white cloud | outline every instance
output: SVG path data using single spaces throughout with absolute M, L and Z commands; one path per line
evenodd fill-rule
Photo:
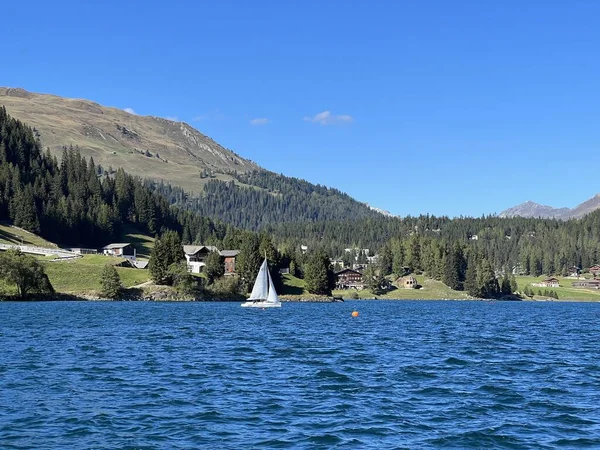
M 180 121 L 178 120 L 180 119 L 176 116 L 166 116 L 165 119 L 176 122 Z
M 353 122 L 354 119 L 349 115 L 334 115 L 329 111 L 324 111 L 319 113 L 312 117 L 304 117 L 304 120 L 309 122 L 318 123 L 322 125 L 328 125 Z
M 131 108 L 124 108 L 124 111 L 130 114 L 137 115 L 139 115 Z
M 269 121 L 269 119 L 267 118 L 257 118 L 250 120 L 250 124 L 255 126 L 266 125 Z

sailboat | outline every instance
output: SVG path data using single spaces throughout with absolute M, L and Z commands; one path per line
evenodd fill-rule
M 248 300 L 240 305 L 243 307 L 256 307 L 260 308 L 281 307 L 281 303 L 277 294 L 270 274 L 268 268 L 267 259 L 265 258 L 258 273 L 250 296 Z

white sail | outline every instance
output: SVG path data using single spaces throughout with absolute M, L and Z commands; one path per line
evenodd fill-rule
M 272 303 L 279 303 L 280 301 L 277 294 L 271 278 L 270 273 L 269 274 L 267 270 L 268 276 L 269 289 L 268 296 L 265 302 Z
M 260 268 L 250 296 L 248 300 L 266 300 L 268 293 L 268 274 L 267 261 L 266 258 Z

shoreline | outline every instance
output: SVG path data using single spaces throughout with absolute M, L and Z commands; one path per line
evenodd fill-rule
M 244 298 L 221 298 L 217 297 L 187 298 L 183 297 L 155 298 L 151 296 L 136 296 L 111 299 L 85 293 L 79 294 L 72 294 L 61 293 L 53 295 L 40 297 L 30 296 L 23 298 L 10 296 L 0 297 L 0 302 L 17 302 L 21 303 L 34 302 L 148 302 L 206 302 L 241 303 L 248 300 Z M 536 303 L 594 303 L 599 301 L 590 299 L 533 299 L 529 298 L 519 299 L 514 298 L 510 299 L 457 298 L 379 298 L 375 297 L 369 298 L 348 298 L 313 296 L 288 296 L 282 295 L 280 299 L 282 303 L 342 303 L 351 301 L 364 302 L 391 301 L 448 301 L 471 302 L 502 303 L 513 302 Z

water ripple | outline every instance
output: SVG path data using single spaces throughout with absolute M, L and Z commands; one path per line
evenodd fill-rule
M 600 348 L 596 343 L 600 330 L 600 304 L 375 301 L 337 304 L 287 304 L 278 311 L 247 311 L 232 303 L 146 303 L 124 302 L 62 303 L 0 303 L 0 447 L 10 449 L 116 448 L 144 449 L 183 448 L 366 448 L 514 448 L 600 448 Z M 361 312 L 357 319 L 350 317 L 353 308 Z

